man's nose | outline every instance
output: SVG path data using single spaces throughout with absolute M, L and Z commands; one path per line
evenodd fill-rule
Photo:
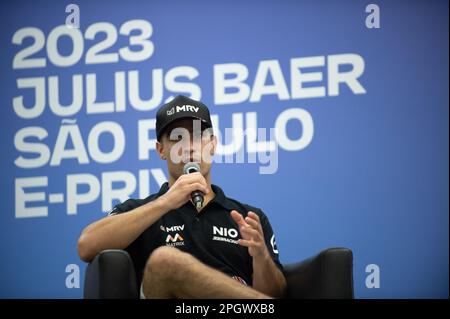
M 201 144 L 202 138 L 201 133 L 196 132 L 192 133 L 191 131 L 190 136 L 190 146 L 194 146 L 198 145 L 201 146 Z

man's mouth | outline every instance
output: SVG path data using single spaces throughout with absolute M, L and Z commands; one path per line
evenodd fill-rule
M 183 163 L 194 162 L 199 163 L 201 162 L 201 158 L 200 158 L 196 156 L 185 156 L 187 157 L 183 157 L 182 161 Z

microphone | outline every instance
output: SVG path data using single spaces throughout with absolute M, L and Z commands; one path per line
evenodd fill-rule
M 201 208 L 203 204 L 204 200 L 203 193 L 200 191 L 194 191 L 191 193 L 191 197 L 192 201 L 197 209 Z M 189 162 L 187 163 L 186 163 L 183 169 L 183 173 L 185 174 L 189 174 L 197 172 L 200 172 L 200 167 L 197 163 L 193 162 Z

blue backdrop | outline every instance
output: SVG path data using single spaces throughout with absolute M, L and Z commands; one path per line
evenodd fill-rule
M 226 128 L 276 128 L 282 133 L 272 137 L 278 153 L 273 174 L 261 174 L 261 158 L 254 163 L 214 164 L 212 178 L 230 196 L 263 209 L 274 226 L 282 263 L 296 262 L 329 247 L 344 246 L 353 249 L 355 293 L 357 298 L 448 298 L 448 231 L 449 223 L 448 178 L 448 1 L 377 1 L 380 25 L 375 28 L 377 10 L 366 12 L 368 1 L 137 1 L 78 1 L 79 29 L 75 11 L 66 12 L 67 1 L 12 1 L 1 3 L 0 115 L 2 144 L 1 167 L 2 210 L 0 214 L 0 298 L 81 298 L 85 264 L 79 260 L 75 245 L 83 227 L 100 218 L 114 204 L 128 197 L 142 197 L 157 191 L 168 172 L 153 150 L 155 108 L 176 94 L 185 94 L 207 103 L 223 134 Z M 245 159 L 255 153 L 251 137 L 240 148 Z

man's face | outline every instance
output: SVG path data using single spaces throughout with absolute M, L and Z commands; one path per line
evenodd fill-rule
M 157 150 L 162 160 L 167 160 L 168 168 L 170 175 L 176 179 L 183 174 L 183 168 L 186 163 L 191 162 L 195 162 L 199 164 L 201 169 L 201 173 L 205 176 L 209 174 L 212 163 L 212 157 L 214 154 L 217 142 L 216 137 L 212 134 L 212 130 L 203 127 L 200 120 L 187 118 L 178 120 L 170 125 L 164 131 L 157 145 Z

